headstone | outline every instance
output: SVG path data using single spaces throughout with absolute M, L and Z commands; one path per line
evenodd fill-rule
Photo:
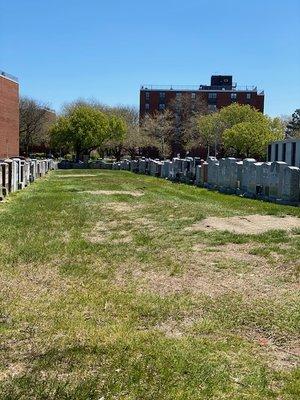
M 290 204 L 298 204 L 300 201 L 300 169 L 296 167 L 286 166 L 282 172 L 282 182 L 281 199 L 283 203 Z
M 170 171 L 172 164 L 173 163 L 169 160 L 164 160 L 162 165 L 161 172 L 161 177 L 167 179 L 168 179 L 170 175 Z
M 227 185 L 226 184 L 226 160 L 225 158 L 221 158 L 219 161 L 218 172 L 218 183 L 214 186 L 218 186 L 219 191 L 224 192 L 226 192 Z
M 276 201 L 281 198 L 281 193 L 283 181 L 283 171 L 287 165 L 285 162 L 280 161 L 276 161 L 271 163 L 269 179 L 270 184 L 269 187 L 269 199 L 272 201 Z
M 206 186 L 209 188 L 215 189 L 218 187 L 219 177 L 219 163 L 216 157 L 209 156 L 207 159 L 207 165 L 208 163 L 207 170 L 207 182 L 205 186 Z
M 252 179 L 252 174 L 254 174 L 253 164 L 257 161 L 256 160 L 252 158 L 247 158 L 243 160 L 242 179 L 241 190 L 242 194 L 251 196 L 251 190 L 249 186 L 251 185 L 250 183 Z
M 260 197 L 265 200 L 267 200 L 269 199 L 270 187 L 270 178 L 271 162 L 264 162 L 261 167 L 262 171 L 261 182 L 262 189 L 262 193 Z
M 18 190 L 18 164 L 16 160 L 14 159 L 6 159 L 4 160 L 8 165 L 8 180 L 9 192 L 14 192 Z
M 175 181 L 179 181 L 180 177 L 180 173 L 182 172 L 182 160 L 179 158 L 173 158 L 172 162 L 173 168 L 172 179 Z
M 145 174 L 146 172 L 146 159 L 143 158 L 139 160 L 138 172 L 142 174 Z
M 0 161 L 0 165 L 2 180 L 1 179 L 0 184 L 2 187 L 2 193 L 3 197 L 8 195 L 9 191 L 9 166 L 6 162 L 2 161 Z
M 130 170 L 133 172 L 138 172 L 138 167 L 139 165 L 138 160 L 131 160 L 130 165 Z
M 200 186 L 201 184 L 201 165 L 197 165 L 195 168 L 195 184 L 196 186 Z
M 245 194 L 249 197 L 255 198 L 257 196 L 261 194 L 262 194 L 262 162 L 254 162 L 256 163 L 251 163 L 249 164 L 247 180 L 248 182 L 247 187 L 247 191 Z

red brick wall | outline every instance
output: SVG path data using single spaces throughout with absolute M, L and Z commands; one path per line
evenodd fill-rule
M 264 95 L 259 94 L 254 91 L 249 92 L 237 91 L 218 91 L 217 94 L 217 99 L 215 103 L 218 110 L 231 104 L 232 104 L 231 93 L 236 93 L 237 97 L 236 102 L 240 104 L 248 104 L 255 108 L 263 113 L 264 109 Z M 142 119 L 146 112 L 153 114 L 154 112 L 159 110 L 159 105 L 160 101 L 159 96 L 159 90 L 147 90 L 145 89 L 140 91 L 140 116 Z M 176 97 L 176 91 L 164 90 L 160 90 L 165 93 L 165 100 L 164 102 L 167 109 L 170 101 Z M 199 97 L 199 96 L 209 104 L 208 96 L 208 92 L 195 91 L 196 96 Z M 149 103 L 150 109 L 147 111 L 145 107 L 145 103 Z M 146 101 L 146 92 L 149 92 L 150 99 Z M 247 93 L 251 93 L 251 99 L 248 100 L 246 97 Z M 192 94 L 192 91 L 184 91 L 182 93 Z M 217 92 L 212 89 L 211 92 Z
M 5 77 L 0 75 L 0 158 L 4 158 L 19 155 L 19 87 L 18 83 L 11 80 Z

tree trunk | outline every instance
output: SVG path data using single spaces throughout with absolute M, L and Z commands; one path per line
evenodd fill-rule
M 208 144 L 207 149 L 207 159 L 210 155 L 210 147 Z
M 80 155 L 81 153 L 79 149 L 76 149 L 75 153 L 76 151 L 76 159 L 75 160 L 77 164 L 80 160 Z
M 118 147 L 117 148 L 115 154 L 116 160 L 119 161 L 120 161 L 121 157 L 122 147 L 120 146 Z

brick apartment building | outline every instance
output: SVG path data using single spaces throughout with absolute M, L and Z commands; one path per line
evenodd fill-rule
M 258 91 L 257 86 L 244 87 L 240 87 L 233 83 L 232 76 L 228 75 L 212 75 L 210 85 L 187 86 L 163 86 L 143 85 L 140 90 L 140 117 L 142 118 L 147 113 L 152 114 L 157 111 L 162 111 L 168 108 L 174 100 L 184 94 L 191 96 L 192 100 L 202 99 L 206 104 L 209 110 L 213 111 L 229 105 L 236 101 L 239 104 L 248 104 L 263 113 L 264 109 L 264 91 Z
M 19 85 L 17 79 L 10 75 L 0 71 L 0 158 L 4 158 L 19 155 Z

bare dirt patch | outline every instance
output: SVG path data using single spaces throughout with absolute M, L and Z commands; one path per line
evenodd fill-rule
M 186 334 L 186 330 L 191 327 L 196 320 L 196 318 L 188 317 L 186 317 L 179 321 L 170 318 L 162 322 L 158 323 L 154 328 L 161 332 L 167 337 L 174 338 L 179 338 L 185 335 Z
M 247 340 L 256 344 L 260 346 L 259 351 L 261 355 L 266 361 L 269 367 L 273 369 L 278 371 L 285 370 L 289 370 L 295 368 L 299 366 L 300 360 L 300 340 L 289 340 L 284 343 L 276 343 L 272 337 L 264 335 L 260 332 L 255 331 L 248 329 L 247 331 L 242 333 L 242 337 Z
M 271 230 L 291 230 L 295 228 L 300 228 L 300 218 L 290 216 L 280 217 L 269 215 L 250 215 L 246 216 L 238 216 L 221 218 L 217 217 L 212 217 L 206 218 L 190 227 L 186 228 L 186 230 L 197 231 L 208 231 L 208 232 L 216 230 L 227 231 L 242 234 L 259 234 Z
M 138 217 L 133 220 L 134 225 L 140 226 L 146 228 L 147 232 L 152 232 L 159 231 L 159 228 L 156 222 L 146 217 Z
M 113 221 L 107 222 L 99 221 L 95 226 L 88 234 L 86 234 L 85 238 L 92 243 L 101 243 L 105 242 L 109 240 L 113 243 L 128 243 L 132 241 L 132 237 L 128 231 L 120 229 L 121 230 L 113 231 L 117 229 L 115 228 L 121 227 L 119 221 Z M 115 234 L 118 237 L 114 237 Z
M 144 193 L 140 191 L 136 191 L 118 190 L 98 190 L 94 191 L 84 191 L 84 193 L 92 194 L 97 195 L 120 195 L 124 194 L 125 195 L 129 195 L 135 197 L 140 197 L 144 195 Z
M 140 205 L 133 204 L 124 202 L 116 202 L 112 203 L 106 203 L 105 206 L 107 209 L 119 212 L 130 212 L 140 208 Z
M 252 267 L 253 266 L 261 265 L 266 263 L 265 257 L 257 255 L 254 255 L 249 253 L 253 247 L 253 244 L 248 243 L 244 244 L 240 244 L 228 243 L 230 244 L 215 246 L 217 247 L 209 248 L 205 247 L 205 245 L 201 244 L 197 244 L 193 246 L 193 250 L 197 252 L 198 251 L 202 251 L 207 252 L 208 250 L 212 257 L 220 261 L 225 260 L 238 262 L 239 261 L 246 263 L 250 263 Z
M 21 375 L 25 372 L 26 368 L 27 367 L 23 364 L 21 363 L 10 363 L 5 370 L 1 371 L 0 372 L 0 381 L 2 381 L 6 380 L 10 378 L 14 378 Z
M 101 243 L 106 242 L 110 240 L 111 243 L 129 243 L 133 241 L 131 230 L 135 230 L 138 228 L 143 228 L 148 233 L 158 232 L 160 228 L 157 226 L 156 222 L 152 220 L 145 217 L 133 217 L 132 219 L 121 222 L 119 220 L 115 220 L 106 222 L 102 221 L 97 222 L 93 228 L 85 235 L 85 239 L 92 243 Z
M 179 293 L 188 293 L 196 295 L 204 295 L 214 298 L 230 293 L 240 295 L 248 299 L 275 298 L 298 292 L 299 286 L 297 282 L 285 282 L 284 277 L 290 273 L 289 271 L 273 265 L 264 256 L 252 255 L 247 252 L 252 248 L 247 244 L 230 244 L 218 247 L 215 253 L 212 248 L 196 247 L 189 254 L 174 250 L 165 254 L 182 266 L 182 272 L 174 275 L 171 270 L 164 268 L 163 258 L 161 262 L 161 268 L 139 264 L 123 266 L 117 271 L 116 284 L 123 286 L 134 284 L 139 292 L 152 292 L 163 297 Z

